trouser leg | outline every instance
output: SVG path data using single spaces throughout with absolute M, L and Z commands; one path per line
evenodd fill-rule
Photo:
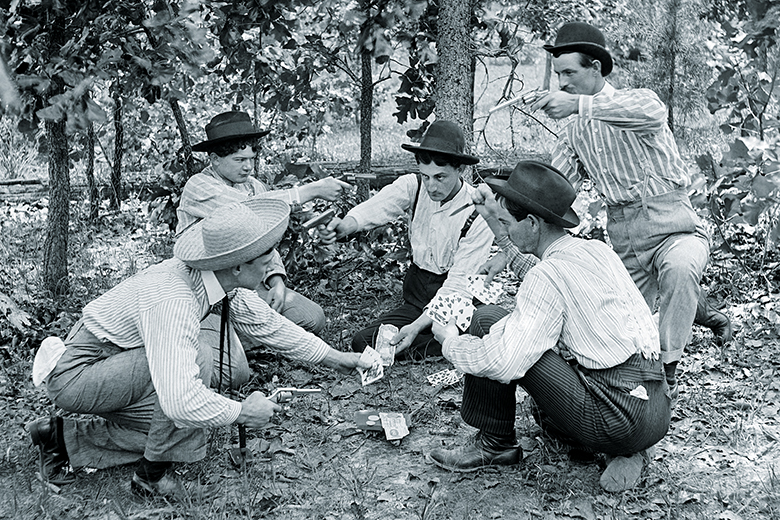
M 324 328 L 326 324 L 326 318 L 323 310 L 320 305 L 288 287 L 285 294 L 285 301 L 280 311 L 283 316 L 304 329 L 315 334 L 319 334 Z M 267 294 L 267 290 L 261 288 L 258 293 L 262 299 Z
M 411 304 L 405 304 L 381 316 L 365 328 L 357 332 L 352 339 L 352 350 L 360 353 L 368 346 L 375 347 L 379 326 L 383 324 L 393 324 L 399 329 L 413 322 L 421 316 L 423 310 Z M 419 333 L 410 346 L 397 356 L 402 359 L 422 359 L 426 357 L 441 355 L 441 344 L 436 341 L 429 327 Z

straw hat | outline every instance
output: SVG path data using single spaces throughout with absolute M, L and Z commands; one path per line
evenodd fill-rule
M 210 151 L 214 146 L 219 145 L 232 140 L 259 138 L 268 134 L 269 130 L 257 130 L 251 121 L 247 113 L 235 111 L 220 113 L 222 114 L 215 115 L 205 127 L 207 140 L 192 146 L 192 151 Z
M 571 208 L 576 196 L 576 191 L 559 170 L 537 161 L 520 161 L 507 179 L 499 179 L 490 177 L 484 180 L 493 190 L 524 209 L 530 214 L 540 217 L 546 221 L 567 228 L 576 227 L 579 223 L 579 218 Z
M 605 45 L 605 38 L 600 30 L 584 22 L 573 22 L 562 25 L 557 33 L 555 44 L 542 46 L 546 51 L 551 53 L 556 57 L 565 53 L 580 52 L 588 55 L 601 62 L 601 73 L 604 77 L 610 74 L 613 68 L 613 60 Z
M 288 225 L 290 209 L 286 203 L 280 200 L 255 198 L 222 206 L 208 217 L 190 227 L 176 242 L 174 248 L 174 255 L 193 269 L 214 271 L 234 267 L 252 260 L 270 251 L 282 238 Z
M 479 158 L 464 153 L 465 145 L 465 139 L 459 126 L 452 122 L 443 120 L 435 120 L 427 129 L 419 145 L 403 144 L 400 146 L 405 150 L 413 152 L 424 151 L 457 158 L 461 163 L 470 165 L 479 163 Z

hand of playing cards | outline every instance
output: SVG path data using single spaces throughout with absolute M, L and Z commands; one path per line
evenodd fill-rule
M 468 283 L 468 289 L 474 297 L 486 304 L 496 304 L 502 292 L 502 284 L 494 281 L 487 286 L 485 284 L 486 275 L 470 275 L 467 277 Z
M 439 324 L 446 327 L 450 320 L 454 318 L 457 326 L 464 331 L 468 329 L 475 307 L 471 302 L 458 293 L 454 293 L 442 296 L 438 294 L 429 304 L 426 310 L 426 314 L 434 321 Z
M 368 345 L 360 357 L 361 361 L 366 361 L 371 364 L 371 368 L 365 369 L 358 367 L 357 369 L 361 376 L 362 385 L 365 386 L 374 382 L 382 378 L 384 374 L 382 358 L 380 354 Z

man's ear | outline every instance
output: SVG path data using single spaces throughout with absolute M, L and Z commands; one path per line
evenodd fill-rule
M 235 277 L 236 277 L 240 274 L 241 270 L 241 265 L 240 265 L 230 268 L 231 274 Z
M 596 59 L 597 60 L 593 60 L 593 68 L 596 73 L 600 76 L 602 75 L 601 73 L 602 69 L 602 65 L 601 61 Z

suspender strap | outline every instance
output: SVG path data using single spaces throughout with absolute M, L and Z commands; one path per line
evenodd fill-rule
M 422 184 L 421 176 L 420 172 L 416 174 L 417 182 L 417 190 L 412 204 L 411 211 L 411 215 L 410 224 L 414 219 L 414 218 Z

